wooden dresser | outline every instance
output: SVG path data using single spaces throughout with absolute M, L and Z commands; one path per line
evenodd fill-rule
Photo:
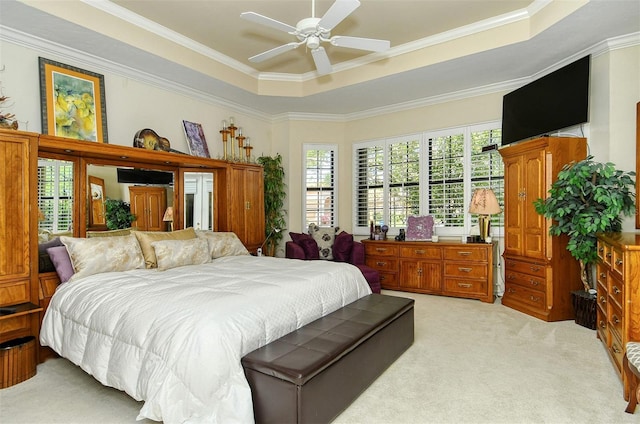
M 586 139 L 566 137 L 543 137 L 504 147 L 499 150 L 504 162 L 505 193 L 504 198 L 505 230 L 505 247 L 503 255 L 505 262 L 505 291 L 501 304 L 546 321 L 552 321 L 574 319 L 574 314 L 570 292 L 582 289 L 579 264 L 565 248 L 569 239 L 565 236 L 553 237 L 549 235 L 550 221 L 536 212 L 533 202 L 539 198 L 545 198 L 558 173 L 565 164 L 584 159 L 586 155 Z
M 625 398 L 628 399 L 628 383 L 622 370 L 622 362 L 625 346 L 628 341 L 640 341 L 640 234 L 632 233 L 610 233 L 598 235 L 597 248 L 600 261 L 597 265 L 597 335 L 604 345 L 614 366 L 624 385 Z
M 493 302 L 493 274 L 492 267 L 495 244 L 468 244 L 457 242 L 440 241 L 436 243 L 430 242 L 391 241 L 363 240 L 365 247 L 366 265 L 379 270 L 381 285 L 385 289 L 477 299 L 487 302 Z

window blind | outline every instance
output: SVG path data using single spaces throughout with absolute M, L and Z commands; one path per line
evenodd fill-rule
M 305 157 L 304 184 L 305 191 L 304 196 L 304 228 L 307 228 L 309 224 L 314 223 L 320 226 L 331 227 L 336 225 L 336 146 L 316 145 L 305 145 L 304 153 Z

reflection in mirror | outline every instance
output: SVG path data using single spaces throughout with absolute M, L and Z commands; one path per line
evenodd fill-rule
M 73 178 L 73 172 L 74 166 L 73 162 L 52 159 L 38 158 L 38 224 L 39 242 L 45 242 L 59 235 L 73 235 L 73 195 L 74 191 Z
M 202 229 L 213 230 L 213 173 L 204 173 L 186 172 L 184 175 L 184 228 L 193 227 L 196 229 Z
M 89 164 L 87 168 L 88 183 L 92 183 L 102 180 L 103 185 L 102 189 L 105 200 L 116 200 L 126 203 L 130 212 L 136 216 L 136 220 L 129 224 L 121 224 L 125 227 L 132 226 L 144 231 L 166 231 L 166 224 L 162 222 L 167 206 L 172 206 L 173 196 L 173 173 L 154 170 L 142 170 L 129 167 L 105 165 Z M 90 230 L 101 230 L 121 228 L 122 226 L 110 221 L 107 213 L 106 226 L 92 226 L 92 217 L 90 212 L 87 217 Z

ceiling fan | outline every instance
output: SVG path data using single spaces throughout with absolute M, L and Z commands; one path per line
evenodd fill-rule
M 315 0 L 312 0 L 312 17 L 300 20 L 295 27 L 253 12 L 241 12 L 241 18 L 273 28 L 296 36 L 299 41 L 291 42 L 269 50 L 251 57 L 247 60 L 257 63 L 264 61 L 286 52 L 294 49 L 303 44 L 310 50 L 319 75 L 331 74 L 332 66 L 325 49 L 321 46 L 321 42 L 327 42 L 334 46 L 378 52 L 384 51 L 390 48 L 390 41 L 384 40 L 336 35 L 331 38 L 331 30 L 361 5 L 359 0 L 336 0 L 322 18 L 315 18 Z

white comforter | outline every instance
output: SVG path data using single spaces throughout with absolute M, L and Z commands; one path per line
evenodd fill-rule
M 41 342 L 79 366 L 102 383 L 124 391 L 137 400 L 145 401 L 138 417 L 173 423 L 225 423 L 253 421 L 251 395 L 240 361 L 245 354 L 370 293 L 370 289 L 360 271 L 351 265 L 322 261 L 302 261 L 278 258 L 238 256 L 218 259 L 209 264 L 176 268 L 165 271 L 143 270 L 99 274 L 61 285 L 53 296 L 42 325 Z

